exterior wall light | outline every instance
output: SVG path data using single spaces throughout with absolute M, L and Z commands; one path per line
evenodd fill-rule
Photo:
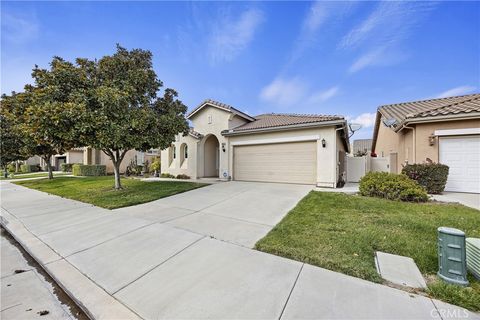
M 324 138 L 321 140 L 322 146 L 324 149 L 326 146 L 326 141 Z
M 222 151 L 225 152 L 226 152 L 226 144 L 224 143 L 221 144 L 222 148 Z

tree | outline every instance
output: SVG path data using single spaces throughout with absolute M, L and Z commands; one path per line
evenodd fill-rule
M 157 96 L 158 91 L 163 85 L 153 69 L 151 52 L 139 49 L 135 49 L 130 51 L 117 45 L 117 52 L 111 56 L 106 56 L 97 61 L 93 61 L 85 59 L 76 59 L 84 79 L 89 79 L 89 86 L 85 93 L 86 111 L 84 121 L 78 122 L 77 130 L 84 144 L 103 151 L 113 162 L 115 178 L 115 189 L 121 189 L 120 166 L 128 150 L 136 150 L 145 151 L 152 148 L 166 148 L 175 139 L 175 135 L 182 132 L 186 134 L 188 130 L 188 124 L 185 118 L 187 108 L 177 97 L 177 92 L 172 89 L 166 89 L 161 97 Z
M 23 134 L 19 131 L 11 117 L 9 117 L 8 108 L 4 104 L 4 100 L 7 99 L 4 95 L 2 98 L 2 107 L 0 111 L 0 165 L 5 171 L 5 177 L 7 174 L 7 165 L 13 161 L 24 160 L 29 157 L 23 153 L 24 143 L 24 138 Z
M 15 121 L 15 126 L 24 136 L 23 154 L 38 155 L 46 162 L 49 175 L 49 179 L 53 179 L 51 160 L 53 155 L 63 153 L 77 145 L 79 141 L 74 128 L 81 119 L 84 111 L 84 105 L 82 91 L 86 87 L 85 79 L 81 75 L 78 68 L 58 57 L 54 57 L 50 65 L 50 69 L 41 69 L 36 66 L 33 70 L 32 75 L 35 85 L 27 85 L 24 92 L 2 97 L 2 108 L 6 108 L 10 116 L 9 119 Z

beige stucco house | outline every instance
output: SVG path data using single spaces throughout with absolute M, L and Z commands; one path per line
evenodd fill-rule
M 480 94 L 469 95 L 419 101 L 380 106 L 377 111 L 375 126 L 373 135 L 372 150 L 378 157 L 390 157 L 390 171 L 399 173 L 405 163 L 421 163 L 429 161 L 446 164 L 450 169 L 446 190 L 452 191 L 480 193 Z
M 193 178 L 211 177 L 227 180 L 255 181 L 308 184 L 335 188 L 340 177 L 344 174 L 344 157 L 349 148 L 348 135 L 345 118 L 338 116 L 283 114 L 265 114 L 253 117 L 231 106 L 211 100 L 206 100 L 186 116 L 193 126 L 188 135 L 179 134 L 169 148 L 161 151 L 161 172 L 175 175 L 185 174 Z

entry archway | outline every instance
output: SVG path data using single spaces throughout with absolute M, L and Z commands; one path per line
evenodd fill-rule
M 212 134 L 206 137 L 204 144 L 204 177 L 219 177 L 219 142 L 215 135 Z

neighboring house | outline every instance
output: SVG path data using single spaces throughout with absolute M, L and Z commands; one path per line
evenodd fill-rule
M 106 165 L 107 173 L 114 173 L 113 164 L 109 157 L 100 150 L 95 149 L 88 147 L 81 147 L 72 149 L 63 154 L 53 156 L 51 160 L 52 167 L 56 170 L 61 170 L 61 163 L 70 163 L 75 164 L 75 163 L 92 165 L 93 164 L 97 164 Z M 120 167 L 120 172 L 124 173 L 128 165 L 133 161 L 139 165 L 144 165 L 147 160 L 150 164 L 155 157 L 159 157 L 159 149 L 153 149 L 144 153 L 139 151 L 133 150 L 128 151 L 123 160 Z M 39 164 L 45 171 L 46 167 L 46 163 L 40 156 L 34 156 L 25 161 L 28 164 L 34 165 Z
M 370 139 L 358 139 L 353 141 L 353 147 L 352 154 L 355 155 L 363 154 L 365 155 L 370 154 L 371 150 L 372 142 L 374 140 Z
M 394 104 L 378 107 L 373 137 L 372 150 L 378 157 L 389 157 L 391 172 L 400 172 L 404 164 L 410 163 L 437 162 L 448 165 L 450 169 L 446 190 L 452 191 L 480 193 L 480 94 L 469 95 Z
M 343 117 L 337 116 L 286 114 L 265 114 L 253 117 L 231 106 L 211 100 L 206 100 L 186 116 L 194 126 L 187 135 L 177 134 L 176 141 L 168 148 L 161 151 L 161 172 L 175 175 L 185 174 L 193 178 L 211 177 L 229 180 L 314 184 L 319 186 L 336 187 L 339 177 L 344 174 L 344 158 L 349 149 L 346 121 Z

